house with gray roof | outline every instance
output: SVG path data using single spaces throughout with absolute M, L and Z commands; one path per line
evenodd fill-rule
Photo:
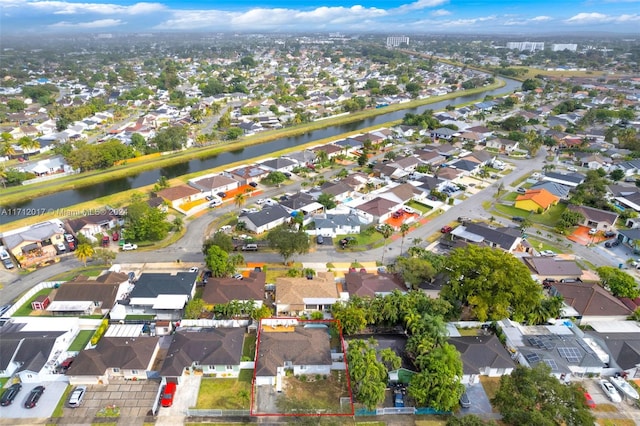
M 447 164 L 449 165 L 446 166 L 463 171 L 466 175 L 470 174 L 475 173 L 480 170 L 481 166 L 479 163 L 462 158 Z
M 484 245 L 495 248 L 499 248 L 511 253 L 518 248 L 522 240 L 520 230 L 506 227 L 500 228 L 496 228 L 490 227 L 482 223 L 474 223 L 468 222 L 455 228 L 449 234 L 453 240 L 461 240 L 470 243 Z
M 187 328 L 179 329 L 171 337 L 171 342 L 159 373 L 165 378 L 179 382 L 185 374 L 192 374 L 196 371 L 219 378 L 233 378 L 239 376 L 245 328 L 205 328 L 193 330 Z
M 578 327 L 563 325 L 552 325 L 526 326 L 506 319 L 498 322 L 498 326 L 506 337 L 505 345 L 508 350 L 512 351 L 517 362 L 522 366 L 532 367 L 542 362 L 548 365 L 551 369 L 551 374 L 563 382 L 571 379 L 571 375 L 582 376 L 592 374 L 598 376 L 607 368 L 607 364 L 589 344 L 584 338 L 584 334 Z
M 22 267 L 26 267 L 44 262 L 52 259 L 57 255 L 56 244 L 60 243 L 64 244 L 64 227 L 60 221 L 54 220 L 53 221 L 37 223 L 27 228 L 23 228 L 16 231 L 6 232 L 2 235 L 2 239 L 6 248 L 19 262 Z
M 582 270 L 576 262 L 572 260 L 563 260 L 550 257 L 523 257 L 522 260 L 529 269 L 542 280 L 546 279 L 546 278 L 559 280 L 564 279 L 573 279 L 580 278 L 583 274 Z
M 99 214 L 95 215 L 89 215 L 82 217 L 65 220 L 65 229 L 71 234 L 76 236 L 80 233 L 92 241 L 97 242 L 95 235 L 100 234 L 110 234 L 112 229 L 124 225 L 124 221 L 122 217 L 117 216 L 114 214 Z
M 133 380 L 147 380 L 152 373 L 152 368 L 160 348 L 158 336 L 147 336 L 141 335 L 136 337 L 102 337 L 95 348 L 81 351 L 69 368 L 66 373 L 71 385 L 89 385 L 108 384 L 110 380 L 118 379 Z
M 467 384 L 475 383 L 478 376 L 500 377 L 511 374 L 516 365 L 510 354 L 494 334 L 483 336 L 465 336 L 449 337 L 447 342 L 455 347 L 460 354 L 461 360 L 463 364 L 463 372 L 462 383 Z
M 579 213 L 584 217 L 584 219 L 581 225 L 604 231 L 610 230 L 615 227 L 616 222 L 618 218 L 618 213 L 581 205 L 570 205 L 567 207 L 571 211 Z
M 291 172 L 294 168 L 298 166 L 298 163 L 294 160 L 283 157 L 271 159 L 259 163 L 260 167 L 266 170 L 270 171 L 287 172 Z
M 239 182 L 241 186 L 244 185 L 248 185 L 249 183 L 258 182 L 269 174 L 269 171 L 255 165 L 248 165 L 250 166 L 245 166 L 229 171 L 225 172 L 225 174 Z
M 238 188 L 239 184 L 239 181 L 222 174 L 198 178 L 200 179 L 189 180 L 189 185 L 203 192 L 208 193 L 213 196 L 219 192 L 226 192 Z
M 277 204 L 272 206 L 267 206 L 257 212 L 239 216 L 237 221 L 245 223 L 246 229 L 257 234 L 261 234 L 283 224 L 291 217 L 291 213 L 281 205 Z
M 430 136 L 435 139 L 441 139 L 450 140 L 455 136 L 459 133 L 458 132 L 454 130 L 445 127 L 441 127 L 433 130 L 430 132 Z
M 316 201 L 316 198 L 309 194 L 303 192 L 299 192 L 289 196 L 284 200 L 282 200 L 278 203 L 290 213 L 294 211 L 302 211 L 306 215 L 312 215 L 324 211 L 324 206 Z
M 334 145 L 341 147 L 344 153 L 350 154 L 355 151 L 360 150 L 363 146 L 363 142 L 360 141 L 354 138 L 345 139 L 333 142 Z
M 334 238 L 338 235 L 351 234 L 359 234 L 363 225 L 364 225 L 358 215 L 354 214 L 324 214 L 322 215 L 315 215 L 311 220 L 315 225 L 315 229 L 307 230 L 308 235 L 319 235 Z
M 544 189 L 556 196 L 560 198 L 565 200 L 569 198 L 571 187 L 559 183 L 548 181 L 541 181 L 532 185 L 529 189 L 533 190 L 537 190 Z
M 296 376 L 302 375 L 313 376 L 317 374 L 324 375 L 329 375 L 333 364 L 330 346 L 330 336 L 326 326 L 317 328 L 300 325 L 273 327 L 261 323 L 258 335 L 257 352 L 255 367 L 255 382 L 256 386 L 269 385 L 279 386 L 277 382 L 282 380 L 289 370 Z
M 197 272 L 183 272 L 172 273 L 143 273 L 139 276 L 133 289 L 130 293 L 127 302 L 127 310 L 129 314 L 148 315 L 156 315 L 156 319 L 175 320 L 182 318 L 183 310 L 188 301 L 192 299 L 195 293 L 196 283 L 198 276 Z
M 566 174 L 562 173 L 547 171 L 543 177 L 543 181 L 548 181 L 552 182 L 557 183 L 571 187 L 575 187 L 584 182 L 585 176 L 581 174 L 575 172 Z
M 20 323 L 11 321 L 0 328 L 0 378 L 19 377 L 21 382 L 28 383 L 40 383 L 51 378 L 55 373 L 56 368 L 63 359 L 70 343 L 79 331 L 77 325 L 71 325 L 65 330 L 48 329 L 24 323 Z
M 586 335 L 591 338 L 602 348 L 606 351 L 609 356 L 609 368 L 616 372 L 624 371 L 631 377 L 637 377 L 640 372 L 640 333 L 626 332 L 603 333 L 595 331 L 587 331 Z
M 290 159 L 294 161 L 299 165 L 303 166 L 314 163 L 316 160 L 317 156 L 315 152 L 311 150 L 303 150 L 299 151 L 291 152 L 282 157 Z

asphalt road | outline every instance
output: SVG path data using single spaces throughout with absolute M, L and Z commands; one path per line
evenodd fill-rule
M 516 167 L 513 171 L 481 191 L 411 232 L 405 238 L 404 251 L 410 246 L 410 241 L 415 238 L 420 238 L 424 241 L 430 236 L 439 231 L 443 226 L 455 221 L 460 216 L 467 216 L 473 219 L 487 219 L 492 215 L 483 209 L 483 203 L 492 200 L 501 181 L 506 190 L 513 190 L 511 185 L 522 177 L 542 169 L 546 153 L 543 148 L 534 158 L 523 160 L 507 159 Z M 222 207 L 216 208 L 197 218 L 185 221 L 186 233 L 180 240 L 168 247 L 152 251 L 131 251 L 118 253 L 115 263 L 140 263 L 173 262 L 179 260 L 184 263 L 204 263 L 204 257 L 200 251 L 210 223 L 217 217 L 225 213 L 237 211 L 237 207 L 231 203 Z M 0 305 L 10 302 L 39 282 L 82 265 L 71 255 L 67 255 L 61 262 L 25 275 L 0 270 L 0 282 L 7 283 L 0 291 Z M 317 250 L 304 255 L 294 256 L 293 260 L 299 262 L 321 263 L 353 261 L 381 261 L 383 250 L 385 263 L 392 263 L 395 258 L 400 255 L 401 238 L 394 241 L 390 239 L 386 246 L 362 252 L 343 252 L 333 247 L 320 246 Z M 578 256 L 596 266 L 609 265 L 617 265 L 618 260 L 611 257 L 601 250 L 573 244 L 570 250 Z M 295 192 L 301 188 L 302 179 L 298 179 L 295 183 L 286 187 L 269 189 L 259 195 L 248 198 L 246 205 L 252 204 L 256 199 L 275 196 L 287 192 Z M 282 257 L 276 253 L 244 252 L 244 256 L 247 261 L 274 263 L 282 262 Z M 339 170 L 332 170 L 322 174 L 327 179 L 332 178 Z M 498 221 L 506 225 L 516 225 L 509 220 L 498 217 Z

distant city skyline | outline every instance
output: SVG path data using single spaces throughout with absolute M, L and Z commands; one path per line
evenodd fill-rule
M 177 0 L 146 2 L 119 0 L 112 2 L 81 2 L 50 0 L 0 0 L 0 27 L 3 34 L 34 34 L 46 32 L 152 32 L 162 31 L 202 32 L 369 32 L 408 34 L 431 33 L 487 33 L 523 35 L 543 33 L 580 32 L 598 33 L 603 32 L 639 34 L 640 20 L 640 0 L 614 0 L 554 1 L 548 0 L 515 2 L 503 0 L 488 1 L 466 0 L 374 0 L 272 1 L 238 0 L 233 1 Z

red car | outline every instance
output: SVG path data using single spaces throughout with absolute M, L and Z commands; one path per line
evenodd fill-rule
M 116 232 L 115 231 L 112 235 L 112 240 L 114 241 L 118 241 L 119 239 L 119 234 Z
M 454 229 L 450 226 L 443 226 L 441 229 L 441 233 L 449 233 Z
M 588 392 L 584 392 L 584 396 L 586 400 L 586 405 L 590 408 L 595 408 L 596 405 L 593 399 L 589 393 Z
M 176 390 L 176 384 L 172 382 L 168 382 L 170 383 L 167 383 L 163 391 L 161 402 L 162 407 L 168 407 L 172 406 L 173 401 Z

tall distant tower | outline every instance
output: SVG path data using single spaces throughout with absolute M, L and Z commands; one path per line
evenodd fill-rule
M 404 43 L 409 46 L 409 37 L 405 36 L 389 36 L 391 37 L 387 37 L 386 44 L 387 47 L 397 47 Z

